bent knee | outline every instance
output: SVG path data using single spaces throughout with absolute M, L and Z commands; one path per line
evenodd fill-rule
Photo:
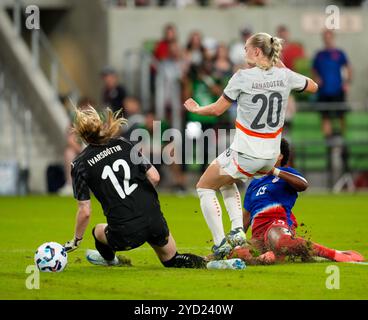
M 212 184 L 204 179 L 201 178 L 196 185 L 196 189 L 198 190 L 199 189 L 204 189 L 217 190 L 217 188 Z
M 105 229 L 107 226 L 107 224 L 97 224 L 95 227 L 93 232 L 95 237 L 99 240 L 103 240 L 106 239 L 105 233 Z
M 208 182 L 207 184 L 206 181 L 203 179 L 201 177 L 196 185 L 196 189 L 212 189 L 209 186 Z

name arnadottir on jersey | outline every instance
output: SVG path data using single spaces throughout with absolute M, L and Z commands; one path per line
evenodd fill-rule
M 275 81 L 259 82 L 253 82 L 252 85 L 252 89 L 264 89 L 276 87 L 285 87 L 284 81 L 282 80 L 273 80 Z
M 114 146 L 107 148 L 93 157 L 87 160 L 88 164 L 91 166 L 95 165 L 97 162 L 110 155 L 116 152 L 121 151 L 122 151 L 122 149 L 120 145 L 115 145 L 117 146 Z

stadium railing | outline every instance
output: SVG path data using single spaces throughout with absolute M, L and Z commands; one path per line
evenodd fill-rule
M 31 39 L 30 48 L 33 58 L 34 67 L 38 68 L 39 67 L 43 69 L 46 76 L 55 92 L 55 96 L 58 100 L 59 95 L 69 96 L 75 104 L 79 100 L 80 93 L 76 84 L 69 76 L 55 51 L 43 30 L 40 28 L 31 30 Z M 14 0 L 12 11 L 13 22 L 15 31 L 17 36 L 22 36 L 22 17 L 24 14 L 25 5 L 23 0 Z
M 181 98 L 181 83 L 180 85 L 181 74 L 179 66 L 174 61 L 158 61 L 153 56 L 146 48 L 141 50 L 129 50 L 124 53 L 123 61 L 125 66 L 123 77 L 127 86 L 128 93 L 134 95 L 138 92 L 143 111 L 151 111 L 154 100 L 154 107 L 157 119 L 164 120 L 166 107 L 169 106 L 172 119 L 172 127 L 178 129 L 182 129 L 183 124 Z M 138 71 L 134 68 L 138 65 Z

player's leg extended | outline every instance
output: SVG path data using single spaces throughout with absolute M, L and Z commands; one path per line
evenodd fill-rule
M 240 246 L 244 244 L 246 239 L 243 227 L 243 216 L 241 204 L 241 197 L 238 189 L 236 183 L 231 184 L 222 186 L 220 189 L 231 223 L 231 230 L 228 236 L 228 240 L 233 247 Z
M 329 248 L 316 243 L 309 243 L 302 238 L 298 237 L 293 237 L 290 233 L 286 228 L 278 227 L 274 227 L 269 230 L 267 235 L 268 245 L 277 253 L 291 254 L 303 256 L 309 255 L 322 257 L 330 260 L 339 262 L 358 261 L 364 261 L 364 257 L 360 254 L 356 252 L 352 251 L 341 251 Z
M 346 251 L 342 251 L 334 249 L 332 249 L 316 243 L 312 243 L 313 255 L 325 258 L 333 261 L 340 262 L 360 262 L 364 261 L 364 257 L 359 253 L 355 251 L 350 250 Z
M 167 244 L 161 247 L 153 244 L 150 244 L 155 251 L 162 264 L 166 267 L 183 268 L 205 268 L 205 261 L 202 257 L 187 253 L 182 254 L 178 254 L 175 241 L 173 237 L 170 232 L 168 239 Z
M 223 186 L 234 182 L 234 180 L 231 176 L 222 173 L 219 165 L 216 160 L 211 163 L 202 176 L 196 186 L 200 201 L 201 209 L 207 224 L 212 234 L 215 247 L 221 247 L 226 244 L 225 234 L 222 221 L 222 210 L 216 195 L 216 190 Z

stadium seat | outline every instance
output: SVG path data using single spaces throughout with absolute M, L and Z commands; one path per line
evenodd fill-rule
M 348 152 L 348 165 L 350 171 L 364 171 L 368 170 L 368 112 L 352 112 L 346 115 L 346 124 L 345 141 L 347 146 Z
M 328 152 L 326 143 L 321 130 L 321 119 L 319 114 L 315 112 L 299 112 L 295 114 L 292 122 L 291 137 L 295 156 L 294 160 L 296 168 L 297 168 L 304 172 L 313 171 L 326 171 L 328 167 Z

